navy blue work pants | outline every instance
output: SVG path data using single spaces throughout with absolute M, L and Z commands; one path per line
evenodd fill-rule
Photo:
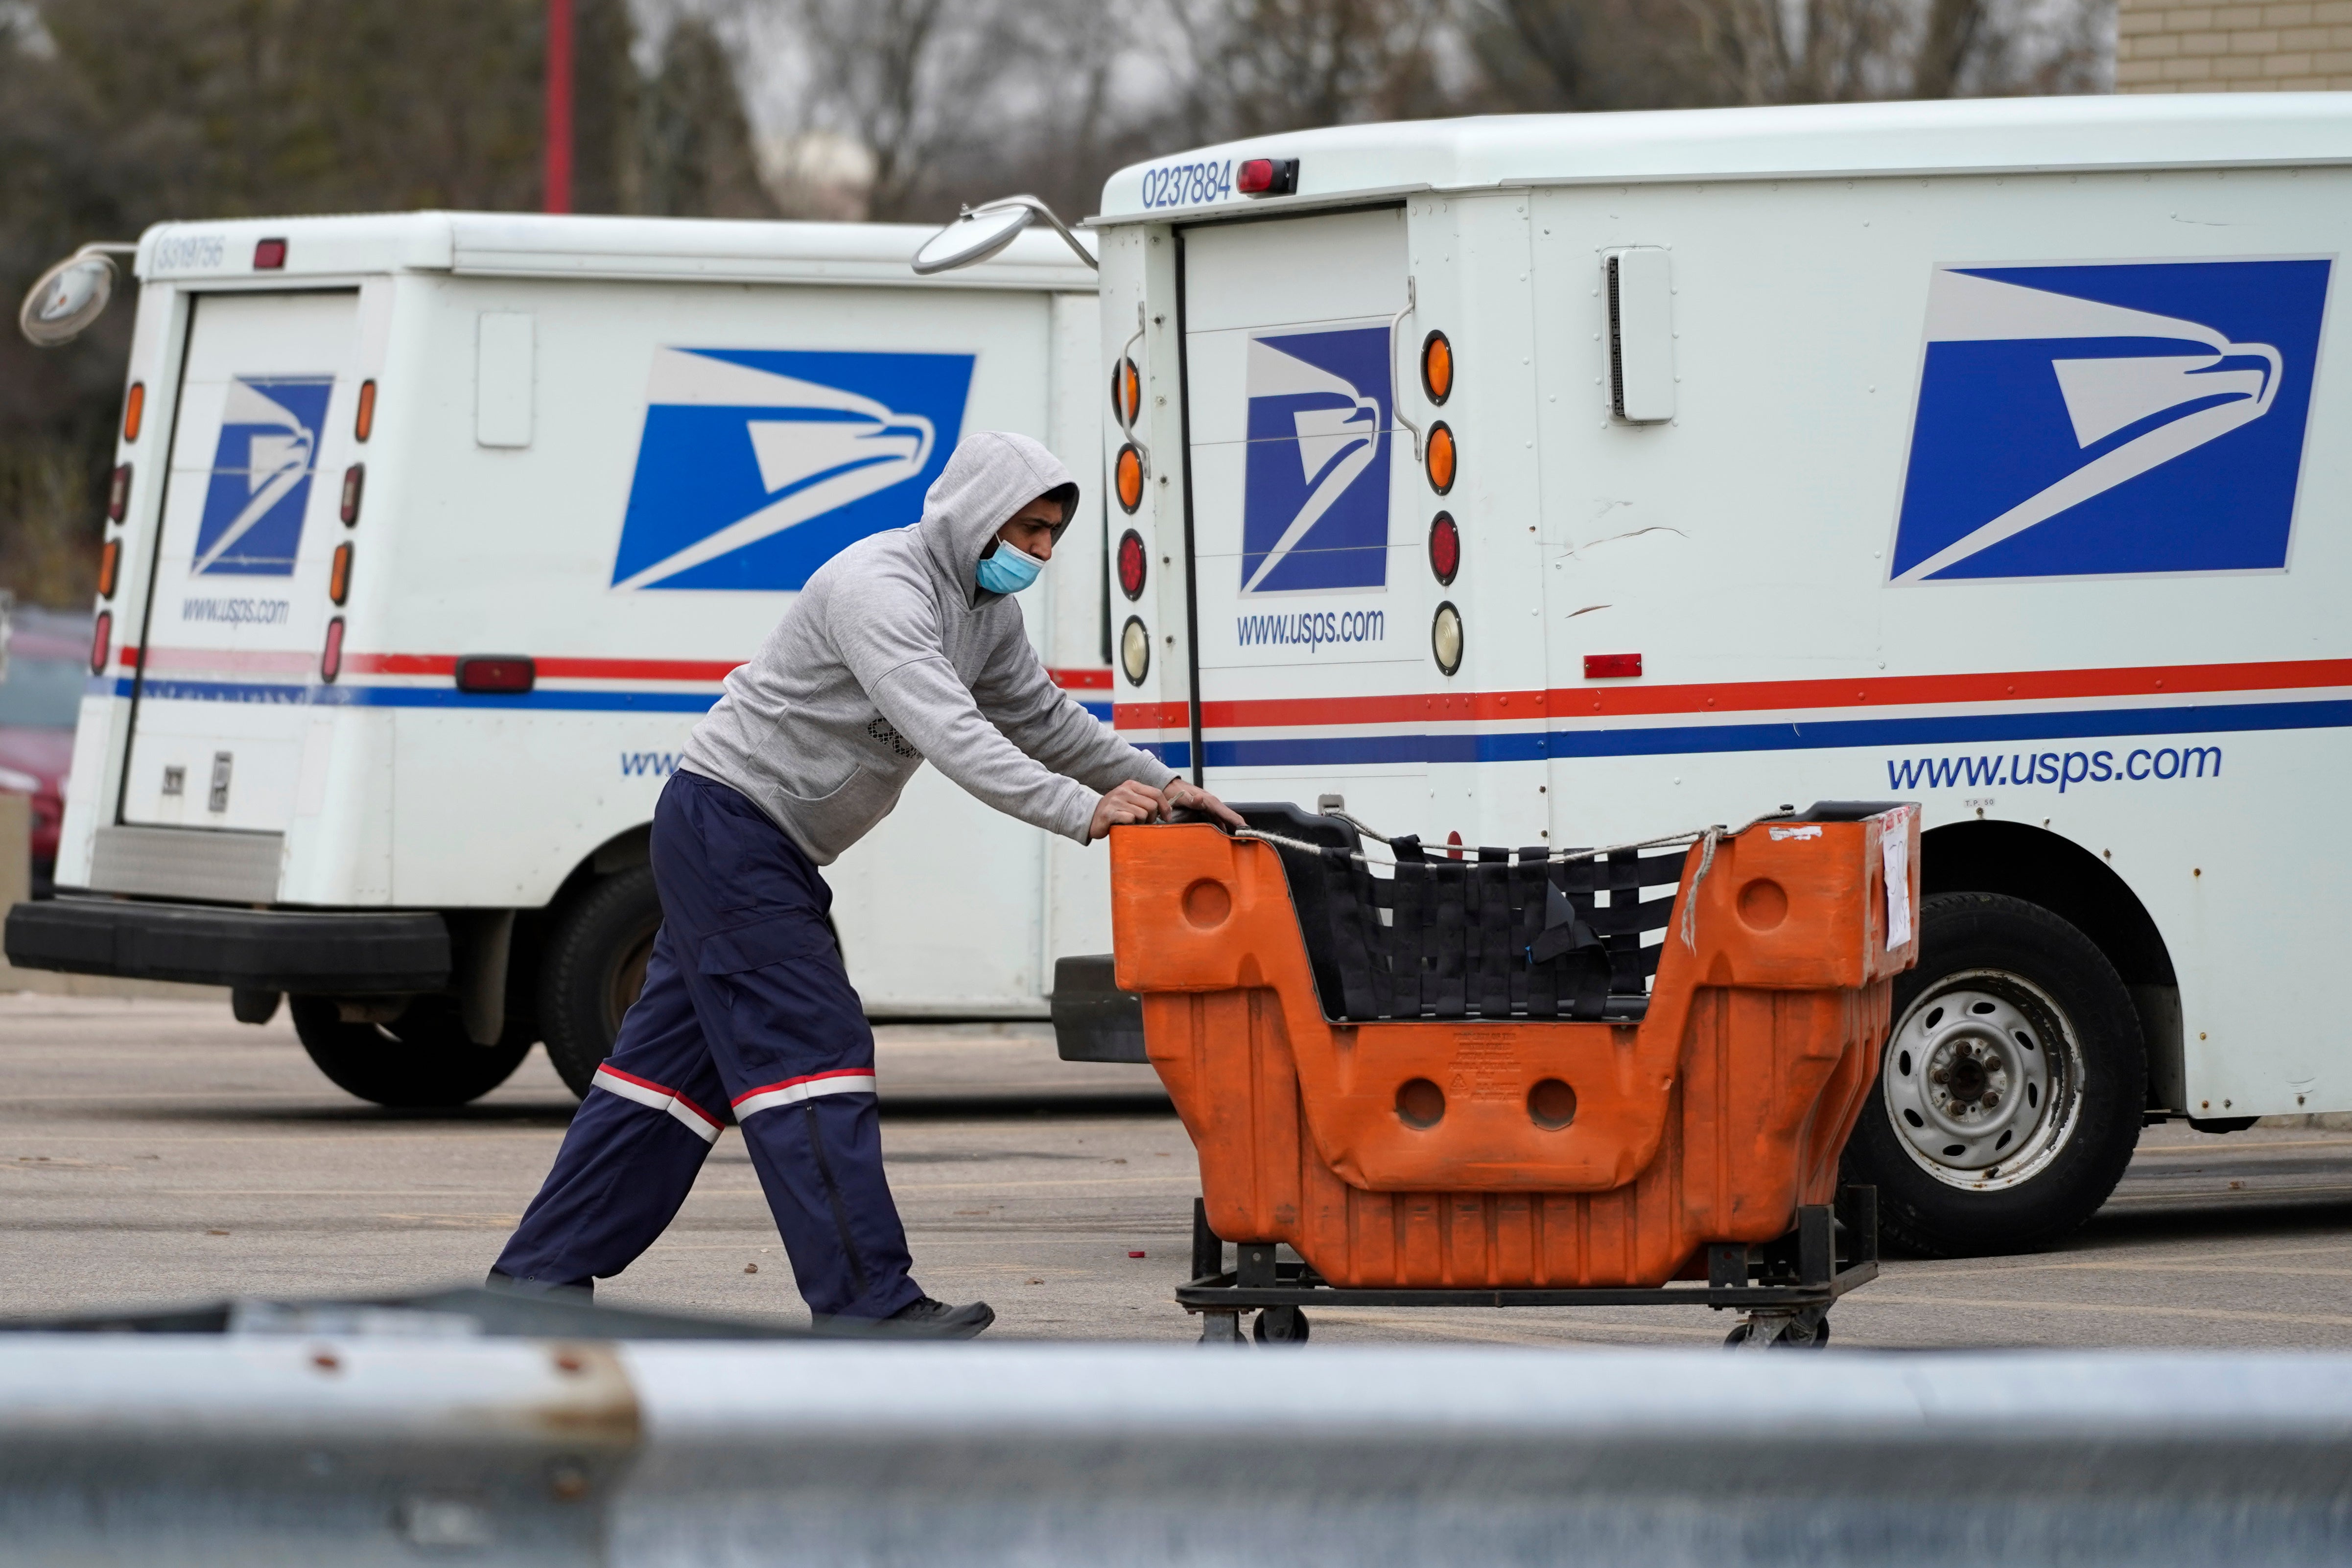
M 613 1051 L 571 1125 L 551 1172 L 497 1262 L 497 1271 L 528 1286 L 578 1285 L 619 1273 L 658 1238 L 683 1203 L 731 1107 L 808 1306 L 817 1314 L 881 1319 L 919 1299 L 902 1226 L 883 1173 L 871 1035 L 826 917 L 832 893 L 800 848 L 737 790 L 681 770 L 664 787 L 651 832 L 651 858 L 663 913 L 640 998 L 625 1014 Z

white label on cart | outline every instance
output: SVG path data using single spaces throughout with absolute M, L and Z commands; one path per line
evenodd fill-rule
M 1792 840 L 1818 840 L 1822 836 L 1820 825 L 1802 825 L 1790 827 L 1773 827 L 1769 830 L 1770 839 L 1775 841 Z
M 1913 936 L 1907 865 L 1909 807 L 1886 814 L 1880 839 L 1885 885 L 1886 911 L 1886 946 L 1890 950 L 1906 944 Z

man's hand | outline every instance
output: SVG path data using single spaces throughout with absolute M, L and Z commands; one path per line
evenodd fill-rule
M 1121 781 L 1098 800 L 1088 829 L 1088 841 L 1105 838 L 1113 825 L 1152 822 L 1163 814 L 1165 804 L 1161 792 L 1135 780 Z
M 1169 810 L 1189 810 L 1208 814 L 1235 829 L 1246 827 L 1246 822 L 1215 796 L 1179 778 L 1170 782 L 1162 792 Z

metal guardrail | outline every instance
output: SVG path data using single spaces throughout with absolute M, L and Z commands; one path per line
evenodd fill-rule
M 465 1337 L 466 1319 L 356 1313 L 332 1333 L 291 1319 L 272 1333 L 0 1335 L 0 1561 L 52 1563 L 920 1563 L 1682 1564 L 2321 1563 L 2352 1558 L 2352 1356 L 2105 1354 L 1763 1354 L 1327 1347 L 1213 1352 L 1192 1347 L 591 1342 Z

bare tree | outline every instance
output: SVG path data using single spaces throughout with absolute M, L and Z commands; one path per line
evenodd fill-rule
M 1182 119 L 1198 140 L 1221 140 L 1300 128 L 1369 120 L 1418 118 L 1450 109 L 1438 83 L 1432 42 L 1442 12 L 1417 0 L 1168 0 L 1170 11 L 1187 45 L 1191 75 L 1184 86 Z

